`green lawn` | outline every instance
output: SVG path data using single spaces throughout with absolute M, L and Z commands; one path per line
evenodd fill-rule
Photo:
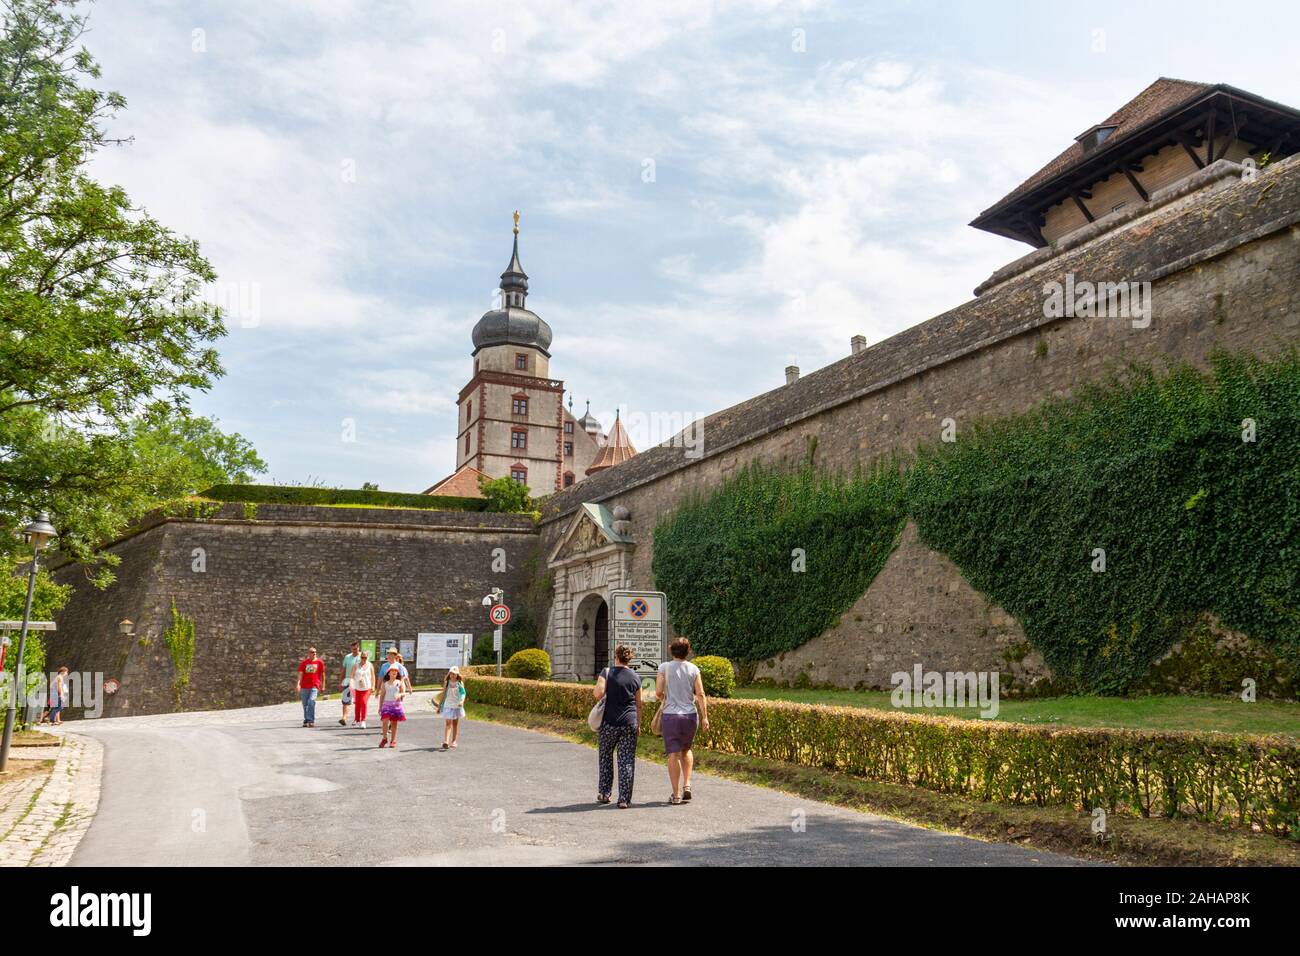
M 1001 700 L 997 719 L 1032 724 L 1090 727 L 1108 727 L 1162 730 L 1204 730 L 1226 732 L 1277 733 L 1300 738 L 1300 703 L 1277 701 L 1244 702 L 1234 697 L 1200 697 L 1144 696 L 1117 698 L 1077 696 L 1026 700 Z M 811 689 L 801 690 L 759 686 L 737 688 L 737 698 L 769 699 L 888 710 L 892 710 L 889 691 L 862 691 Z M 976 718 L 979 709 L 931 709 L 905 708 L 909 711 Z

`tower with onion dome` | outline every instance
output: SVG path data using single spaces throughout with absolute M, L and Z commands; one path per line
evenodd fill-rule
M 425 491 L 431 494 L 475 496 L 479 474 L 492 478 L 508 476 L 527 485 L 536 498 L 581 481 L 600 454 L 606 437 L 589 409 L 580 421 L 564 403 L 564 381 L 550 377 L 552 330 L 545 321 L 528 307 L 529 279 L 521 264 L 519 249 L 519 211 L 515 211 L 512 252 L 508 266 L 501 275 L 499 304 L 481 316 L 471 331 L 473 374 L 458 396 L 457 471 Z

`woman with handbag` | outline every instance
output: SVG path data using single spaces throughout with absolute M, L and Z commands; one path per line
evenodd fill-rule
M 630 647 L 620 644 L 615 650 L 614 663 L 598 677 L 594 692 L 596 700 L 604 703 L 603 714 L 598 733 L 598 804 L 610 804 L 613 785 L 615 749 L 618 756 L 619 809 L 628 809 L 632 797 L 637 743 L 642 709 L 641 681 L 629 666 L 634 653 Z
M 700 670 L 686 659 L 691 651 L 689 639 L 679 637 L 671 642 L 669 649 L 672 659 L 661 664 L 656 675 L 656 696 L 663 702 L 655 719 L 663 736 L 671 787 L 670 804 L 678 805 L 692 798 L 690 785 L 693 766 L 693 740 L 698 727 L 708 730 L 707 705 Z

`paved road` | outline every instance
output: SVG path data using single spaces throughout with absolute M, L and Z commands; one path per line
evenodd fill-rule
M 104 777 L 99 812 L 72 859 L 73 865 L 362 865 L 393 859 L 412 864 L 608 865 L 690 863 L 716 865 L 1059 865 L 1079 862 L 1059 855 L 957 837 L 702 774 L 695 776 L 693 803 L 670 807 L 665 767 L 638 761 L 634 807 L 596 806 L 594 750 L 539 733 L 484 722 L 464 721 L 459 750 L 440 752 L 442 726 L 420 694 L 395 751 L 377 749 L 378 733 L 337 726 L 338 702 L 322 703 L 316 729 L 301 729 L 301 711 L 295 704 L 222 712 L 78 721 L 67 730 L 93 736 L 104 744 Z

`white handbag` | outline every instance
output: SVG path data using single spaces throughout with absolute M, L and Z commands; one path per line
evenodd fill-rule
M 603 723 L 603 718 L 605 710 L 605 699 L 603 698 L 596 702 L 588 714 L 587 721 L 588 725 L 592 731 L 599 731 Z M 600 677 L 607 677 L 608 671 L 608 667 L 601 672 Z

